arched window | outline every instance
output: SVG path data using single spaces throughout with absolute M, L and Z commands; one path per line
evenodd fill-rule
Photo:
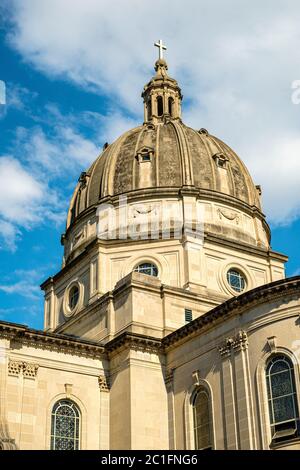
M 163 114 L 163 98 L 160 96 L 158 96 L 157 99 L 157 112 L 158 116 L 162 116 Z
M 71 311 L 74 310 L 77 305 L 79 298 L 79 289 L 78 285 L 73 285 L 69 293 L 69 307 Z
M 207 391 L 204 387 L 200 387 L 196 393 L 193 400 L 193 415 L 194 433 L 195 449 L 200 450 L 212 450 L 212 425 L 211 420 L 210 399 L 209 395 Z
M 152 116 L 152 109 L 151 98 L 150 98 L 147 103 L 148 116 L 148 120 L 150 120 Z
M 245 290 L 246 284 L 246 280 L 244 275 L 238 270 L 234 268 L 231 268 L 227 273 L 227 280 L 231 288 L 237 292 L 241 293 Z
M 158 269 L 154 264 L 150 263 L 142 263 L 135 267 L 134 271 L 137 272 L 148 275 L 156 277 L 158 276 Z
M 299 435 L 299 416 L 294 373 L 294 368 L 290 359 L 284 355 L 276 355 L 268 362 L 266 370 L 266 377 L 270 419 L 272 442 L 276 442 L 292 438 Z
M 173 108 L 174 102 L 173 98 L 169 97 L 168 100 L 168 112 L 170 116 L 173 116 Z
M 79 450 L 80 428 L 80 412 L 76 404 L 70 400 L 64 399 L 56 402 L 52 409 L 51 424 L 51 450 Z

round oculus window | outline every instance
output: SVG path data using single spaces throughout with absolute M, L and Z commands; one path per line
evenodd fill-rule
M 244 291 L 246 286 L 246 279 L 244 275 L 238 270 L 233 268 L 234 269 L 230 269 L 227 273 L 227 281 L 230 287 L 237 292 L 240 293 Z
M 69 293 L 69 307 L 70 311 L 73 311 L 77 305 L 79 300 L 79 289 L 78 285 L 73 285 L 70 290 Z
M 158 269 L 154 264 L 148 263 L 143 263 L 135 267 L 134 271 L 137 272 L 148 275 L 156 277 L 158 276 Z

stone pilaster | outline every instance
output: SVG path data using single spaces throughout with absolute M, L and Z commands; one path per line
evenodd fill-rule
M 175 429 L 175 421 L 174 398 L 174 369 L 166 369 L 165 376 L 165 382 L 167 393 L 168 416 L 168 420 L 169 442 L 169 446 L 170 450 L 176 450 Z
M 99 449 L 106 450 L 110 449 L 109 435 L 110 437 L 109 426 L 109 399 L 110 383 L 109 379 L 106 375 L 102 374 L 98 378 L 99 387 L 100 391 L 100 406 L 99 411 L 100 415 L 99 419 L 100 423 L 99 436 Z
M 7 372 L 9 360 L 8 361 L 8 356 L 10 345 L 10 341 L 6 339 L 1 339 L 0 344 L 0 450 L 13 450 L 17 449 L 15 442 L 15 440 L 11 437 L 8 425 L 7 418 Z M 20 367 L 16 364 L 16 372 L 18 369 Z
M 223 359 L 222 369 L 224 392 L 224 401 L 227 439 L 227 449 L 256 449 L 254 429 L 254 423 L 251 410 L 253 407 L 252 399 L 253 401 L 249 372 L 248 349 L 248 338 L 245 331 L 239 331 L 237 335 L 226 339 L 219 347 L 219 351 Z

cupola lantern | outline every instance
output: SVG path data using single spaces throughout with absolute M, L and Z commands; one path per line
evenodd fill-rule
M 163 44 L 161 39 L 153 45 L 159 48 L 159 57 L 155 64 L 155 68 L 156 74 L 144 88 L 142 95 L 144 102 L 144 121 L 157 123 L 165 121 L 167 119 L 179 119 L 181 116 L 181 104 L 182 96 L 180 88 L 178 85 L 177 81 L 169 77 L 167 72 L 168 68 L 167 64 L 163 56 L 163 50 L 168 49 Z

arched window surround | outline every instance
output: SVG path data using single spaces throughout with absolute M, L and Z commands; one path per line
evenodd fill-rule
M 199 378 L 197 384 L 193 384 L 186 392 L 184 404 L 185 431 L 185 446 L 186 450 L 195 450 L 194 422 L 193 409 L 193 404 L 195 397 L 197 393 L 200 389 L 204 389 L 208 395 L 209 401 L 210 410 L 211 431 L 211 435 L 212 449 L 216 449 L 215 425 L 214 414 L 214 407 L 213 394 L 212 389 L 207 380 Z
M 172 270 L 167 260 L 162 257 L 147 255 L 143 258 L 139 253 L 131 258 L 126 262 L 122 265 L 119 276 L 119 279 L 121 279 L 130 273 L 134 271 L 134 268 L 139 264 L 146 262 L 152 263 L 156 265 L 158 269 L 158 275 L 157 279 L 166 284 L 170 282 Z
M 87 449 L 87 412 L 85 407 L 82 401 L 77 397 L 72 394 L 62 393 L 54 396 L 51 401 L 50 401 L 46 410 L 46 417 L 45 415 L 46 422 L 45 445 L 46 450 L 51 450 L 51 421 L 52 411 L 54 406 L 58 401 L 63 400 L 69 400 L 75 403 L 80 411 L 81 419 L 80 441 L 80 445 L 79 447 L 81 451 Z
M 158 95 L 156 99 L 157 111 L 157 115 L 158 117 L 162 117 L 164 113 L 164 106 L 163 97 L 160 95 Z
M 159 276 L 159 269 L 157 265 L 155 263 L 147 261 L 143 261 L 143 262 L 138 263 L 135 267 L 133 271 L 135 272 L 144 273 L 151 276 L 151 277 L 155 277 L 158 278 Z M 151 271 L 151 275 L 149 272 L 147 271 Z
M 272 440 L 270 421 L 266 380 L 266 368 L 269 362 L 274 356 L 281 355 L 285 355 L 292 363 L 294 367 L 294 371 L 296 394 L 298 398 L 298 406 L 299 408 L 300 386 L 300 372 L 299 363 L 294 353 L 287 348 L 277 346 L 270 352 L 268 352 L 263 355 L 258 363 L 256 371 L 256 381 L 258 401 L 258 417 L 260 425 L 260 436 L 261 448 L 264 450 L 269 450 Z M 283 441 L 281 445 L 285 445 Z
M 268 392 L 269 410 L 269 414 L 271 419 L 270 426 L 271 426 L 272 438 L 276 443 L 299 436 L 299 407 L 297 394 L 295 386 L 295 375 L 293 362 L 285 355 L 277 354 L 270 358 L 266 365 L 266 379 Z M 285 406 L 287 399 L 290 406 L 290 410 Z
M 53 450 L 80 450 L 81 438 L 81 413 L 79 408 L 76 403 L 68 398 L 57 401 L 52 408 L 51 419 L 51 436 L 50 448 Z M 63 447 L 57 448 L 63 444 Z M 64 442 L 60 443 L 60 440 Z
M 174 117 L 174 103 L 175 105 L 174 98 L 172 97 L 168 97 L 168 112 L 171 117 Z

